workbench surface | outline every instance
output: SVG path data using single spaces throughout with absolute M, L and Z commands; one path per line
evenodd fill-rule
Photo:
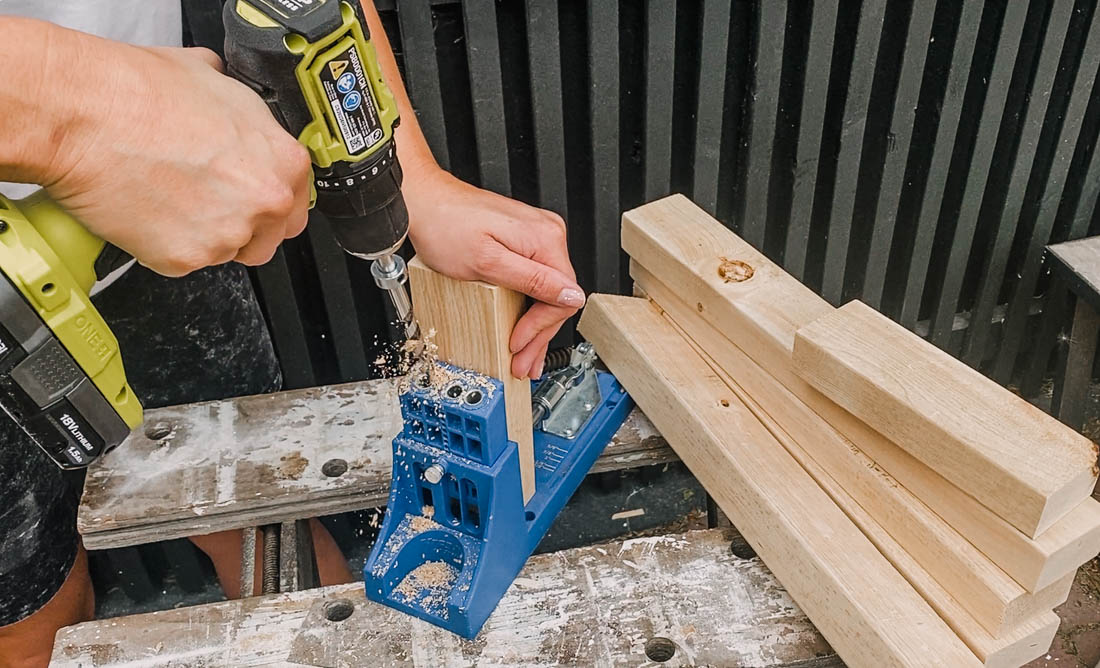
M 731 553 L 731 540 L 740 540 L 734 531 L 716 529 L 609 543 L 532 557 L 476 640 L 467 641 L 385 607 L 366 602 L 359 583 L 91 622 L 61 630 L 57 636 L 52 665 L 86 668 L 132 666 L 575 666 L 796 666 L 810 668 L 842 665 L 831 649 L 758 558 L 742 559 Z M 651 654 L 671 647 L 675 654 L 660 665 L 647 659 L 647 646 Z M 333 601 L 346 601 L 355 608 L 343 621 L 329 621 L 342 604 Z
M 391 476 L 392 440 L 401 427 L 396 378 L 313 388 L 149 410 L 143 429 L 136 430 L 122 445 L 88 469 L 77 525 L 88 550 L 113 548 L 385 505 Z M 591 471 L 598 472 L 675 461 L 676 456 L 646 418 L 635 409 Z

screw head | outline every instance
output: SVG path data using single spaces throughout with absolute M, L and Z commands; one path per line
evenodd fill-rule
M 431 484 L 437 484 L 441 481 L 444 474 L 444 468 L 438 464 L 434 464 L 425 470 L 423 475 L 426 481 Z
M 146 437 L 151 440 L 161 440 L 170 435 L 173 429 L 172 425 L 169 422 L 159 421 L 146 426 L 145 433 Z

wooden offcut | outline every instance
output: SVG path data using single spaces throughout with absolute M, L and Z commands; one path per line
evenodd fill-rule
M 931 578 L 940 584 L 942 591 L 950 591 L 965 613 L 958 619 L 945 619 L 954 628 L 961 627 L 978 636 L 970 627 L 976 624 L 990 637 L 997 637 L 1063 602 L 1069 593 L 1072 574 L 1034 594 L 1029 593 L 903 486 L 755 363 L 733 343 L 640 266 L 630 269 L 642 289 L 707 358 L 713 360 L 716 371 L 778 440 L 861 529 L 870 521 L 894 538 L 882 553 L 909 579 L 907 572 L 897 563 L 910 555 L 921 564 L 918 580 Z M 947 601 L 928 600 L 935 609 L 951 608 Z
M 981 666 L 981 662 L 774 438 L 741 401 L 646 300 L 601 295 L 591 298 L 580 323 L 581 332 L 595 345 L 602 358 L 643 409 L 652 411 L 656 426 L 844 660 L 852 665 L 881 666 L 922 665 L 930 656 L 950 666 Z
M 675 195 L 624 213 L 621 243 L 629 255 L 722 333 L 737 340 L 743 352 L 931 508 L 1030 592 L 1057 582 L 1100 551 L 1100 507 L 1090 500 L 1081 504 L 1034 541 L 981 504 L 846 411 L 794 373 L 791 357 L 796 330 L 833 311 L 831 306 L 683 196 Z
M 1097 480 L 1097 446 L 1026 401 L 857 300 L 800 327 L 792 350 L 796 372 L 821 392 L 1028 535 L 1033 538 L 1089 497 Z
M 518 445 L 524 502 L 528 501 L 535 492 L 533 438 L 530 382 L 526 379 L 516 379 L 511 372 L 512 354 L 508 347 L 513 328 L 525 310 L 525 297 L 521 293 L 478 281 L 461 281 L 447 277 L 427 267 L 417 257 L 409 263 L 409 279 L 414 309 L 422 334 L 436 348 L 439 360 L 498 379 L 503 383 L 509 439 Z

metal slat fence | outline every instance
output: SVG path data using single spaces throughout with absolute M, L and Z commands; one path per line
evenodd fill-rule
M 1095 0 L 1023 0 L 1011 2 L 780 0 L 589 0 L 382 0 L 378 4 L 427 138 L 441 165 L 475 184 L 557 211 L 566 218 L 579 279 L 587 290 L 627 292 L 630 281 L 617 243 L 620 211 L 672 192 L 683 192 L 835 304 L 859 297 L 1000 381 L 1008 382 L 1026 366 L 1042 373 L 1046 360 L 1035 361 L 1035 316 L 1049 300 L 1044 245 L 1096 233 L 1100 167 L 1094 148 L 1100 128 L 1100 107 L 1092 93 L 1100 64 L 1100 19 Z M 320 222 L 255 274 L 290 386 L 363 378 L 390 337 L 385 306 L 361 263 L 340 255 Z

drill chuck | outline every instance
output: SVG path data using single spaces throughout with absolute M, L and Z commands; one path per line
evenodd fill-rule
M 401 193 L 402 171 L 396 156 L 395 146 L 392 140 L 386 148 L 368 159 L 355 163 L 339 163 L 326 170 L 316 170 L 315 181 L 317 195 L 316 208 L 329 219 L 338 242 L 345 251 L 361 259 L 372 260 L 395 253 L 403 243 L 407 235 L 409 222 L 407 209 Z

